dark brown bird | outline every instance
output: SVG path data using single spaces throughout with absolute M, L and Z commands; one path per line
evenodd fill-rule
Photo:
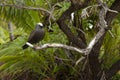
M 37 23 L 36 26 L 35 30 L 32 31 L 29 37 L 27 42 L 25 43 L 29 42 L 28 43 L 34 44 L 37 43 L 43 39 L 45 35 L 44 28 L 43 29 L 43 24 L 41 23 Z M 22 46 L 23 49 L 25 49 L 29 47 L 26 43 L 25 45 Z

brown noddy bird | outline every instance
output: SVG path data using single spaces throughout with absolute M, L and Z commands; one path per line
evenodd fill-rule
M 42 23 L 37 23 L 36 26 L 35 30 L 32 31 L 26 43 L 30 43 L 33 44 L 37 43 L 42 40 L 43 40 L 43 39 L 45 35 L 44 27 Z M 24 49 L 25 49 L 29 47 L 27 44 L 26 44 L 21 47 Z

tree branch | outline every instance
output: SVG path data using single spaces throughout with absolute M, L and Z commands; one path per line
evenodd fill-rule
M 106 70 L 106 78 L 107 80 L 117 73 L 120 69 L 120 60 L 119 60 L 111 66 L 107 72 Z
M 119 14 L 108 11 L 105 19 L 106 19 L 108 25 L 110 28 L 111 23 L 113 20 L 113 19 Z M 120 3 L 120 0 L 115 0 L 111 7 L 110 8 L 110 9 L 115 11 L 120 12 L 120 5 L 119 7 Z
M 57 22 L 60 28 L 66 35 L 71 42 L 77 46 L 81 48 L 86 48 L 86 44 L 84 44 L 82 40 L 79 38 L 77 38 L 77 36 L 73 34 L 69 27 L 67 26 L 65 22 L 67 18 L 68 19 L 70 17 L 71 13 L 80 9 L 86 7 L 89 1 L 90 0 L 86 0 L 83 5 L 79 0 L 75 1 L 77 0 L 72 0 L 70 1 L 74 3 L 71 3 L 71 6 L 64 12 L 63 13 L 59 19 L 58 18 Z
M 10 4 L 0 4 L 1 7 L 10 7 L 18 9 L 23 9 L 28 10 L 39 11 L 43 11 L 45 12 L 49 15 L 49 19 L 53 19 L 51 20 L 55 21 L 55 19 L 53 15 L 52 15 L 54 10 L 54 6 L 56 5 L 54 5 L 52 10 L 50 10 L 50 11 L 40 7 L 36 7 L 26 6 L 21 5 L 23 6 L 20 5 Z M 45 16 L 46 16 L 46 15 L 45 14 Z M 49 22 L 50 22 L 50 21 L 49 20 Z
M 66 44 L 53 43 L 49 43 L 39 46 L 34 46 L 30 43 L 27 42 L 26 44 L 30 47 L 36 50 L 39 50 L 49 48 L 62 48 L 70 50 L 75 51 L 84 55 L 85 52 L 86 54 L 86 50 L 84 49 L 80 49 L 72 46 L 64 45 Z
M 106 7 L 108 6 L 102 5 L 101 4 L 102 8 L 99 14 L 99 18 L 100 20 L 97 26 L 101 27 L 100 28 L 100 30 L 99 31 L 90 43 L 88 47 L 86 48 L 90 48 L 90 52 L 88 53 L 89 55 L 89 61 L 93 75 L 94 79 L 98 76 L 95 75 L 98 74 L 101 69 L 101 67 L 99 66 L 101 66 L 98 59 L 99 54 L 98 56 L 101 47 L 102 45 L 102 43 L 104 39 L 106 33 L 109 29 L 112 21 L 115 17 L 117 14 L 117 13 L 112 12 L 114 11 L 110 12 L 110 10 Z M 120 10 L 120 5 L 119 7 L 120 1 L 120 0 L 116 0 L 113 4 L 110 9 L 114 10 L 119 12 Z
M 98 76 L 98 75 L 101 70 L 101 65 L 98 58 L 101 46 L 102 46 L 102 43 L 105 35 L 108 30 L 107 31 L 108 27 L 107 22 L 105 20 L 106 13 L 108 9 L 107 6 L 103 5 L 102 1 L 100 4 L 101 4 L 100 7 L 99 18 L 99 22 L 97 23 L 97 27 L 100 28 L 100 29 L 96 35 L 93 39 L 89 44 L 87 48 L 88 50 L 89 48 L 89 52 L 86 54 L 89 54 L 88 59 L 89 59 L 90 69 L 92 72 L 92 78 L 95 79 L 99 79 L 101 76 L 102 75 Z
M 23 6 L 12 4 L 0 4 L 1 7 L 6 7 L 4 6 L 9 7 L 11 7 L 21 9 L 31 10 L 38 11 L 43 11 L 48 13 L 51 14 L 51 12 L 43 8 L 39 7 L 24 6 L 22 5 Z

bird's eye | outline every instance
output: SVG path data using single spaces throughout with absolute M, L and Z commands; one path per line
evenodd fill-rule
M 42 28 L 44 27 L 39 25 L 40 28 Z

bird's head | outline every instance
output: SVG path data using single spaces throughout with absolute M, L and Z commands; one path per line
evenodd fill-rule
M 36 25 L 36 29 L 42 29 L 43 28 L 43 24 L 41 23 L 37 23 Z

